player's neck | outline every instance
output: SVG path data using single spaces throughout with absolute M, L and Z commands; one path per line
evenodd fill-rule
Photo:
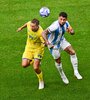
M 60 27 L 63 27 L 64 25 L 65 24 L 61 25 L 59 22 Z

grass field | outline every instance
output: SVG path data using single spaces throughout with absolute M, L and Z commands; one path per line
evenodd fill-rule
M 90 48 L 90 0 L 55 0 L 57 1 L 51 0 L 0 0 L 0 100 L 90 100 L 90 52 L 89 54 Z M 74 36 L 69 36 L 71 35 L 67 34 L 65 36 L 70 43 L 72 44 L 75 49 L 76 50 L 79 62 L 79 70 L 82 76 L 83 76 L 83 80 L 80 80 L 80 81 L 75 78 L 73 74 L 73 70 L 69 59 L 69 55 L 64 52 L 62 52 L 62 58 L 63 68 L 70 82 L 70 84 L 66 86 L 67 85 L 64 85 L 54 65 L 54 61 L 49 52 L 47 48 L 45 48 L 45 52 L 44 57 L 42 61 L 42 68 L 44 75 L 45 85 L 45 89 L 41 90 L 38 90 L 38 81 L 32 67 L 27 67 L 29 68 L 23 69 L 21 66 L 21 60 L 22 54 L 24 50 L 26 39 L 27 37 L 25 33 L 26 33 L 26 29 L 25 29 L 19 33 L 16 32 L 17 28 L 19 27 L 28 21 L 34 18 L 38 18 L 40 20 L 41 26 L 45 29 L 49 25 L 55 20 L 57 20 L 58 16 L 58 15 L 60 11 L 65 11 L 69 14 L 68 19 L 71 24 L 73 27 L 76 33 Z M 39 9 L 43 6 L 45 6 L 49 7 L 51 12 L 49 17 L 45 18 L 40 17 L 39 13 Z

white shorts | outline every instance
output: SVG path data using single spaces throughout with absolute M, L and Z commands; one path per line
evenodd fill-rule
M 52 49 L 54 48 L 50 49 L 49 50 L 52 55 L 54 59 L 58 59 L 60 56 L 60 54 L 61 50 L 65 50 L 65 48 L 68 48 L 66 47 L 71 46 L 71 45 L 65 38 L 61 41 L 60 48 L 58 49 Z

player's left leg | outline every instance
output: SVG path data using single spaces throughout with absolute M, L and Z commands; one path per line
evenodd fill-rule
M 40 68 L 41 62 L 42 56 L 43 58 L 44 51 L 44 47 L 40 47 L 36 49 L 34 53 L 34 65 L 33 63 L 34 71 L 35 71 L 37 76 L 39 80 L 39 89 L 43 89 L 44 87 L 43 73 L 42 72 Z
M 78 61 L 75 50 L 74 50 L 69 42 L 64 38 L 62 42 L 61 43 L 61 48 L 65 51 L 70 55 L 70 59 L 74 70 L 74 75 L 75 75 L 77 79 L 82 79 L 82 77 L 79 73 L 78 68 Z
M 40 68 L 40 60 L 38 59 L 34 59 L 34 65 L 33 63 L 34 71 L 35 71 L 37 76 L 39 80 L 39 89 L 43 89 L 44 87 L 44 83 L 43 76 L 42 72 Z
M 78 68 L 78 61 L 75 50 L 73 49 L 71 45 L 68 46 L 63 50 L 70 54 L 70 57 L 71 61 L 74 71 L 74 75 L 75 75 L 77 79 L 82 79 L 82 77 L 79 73 Z

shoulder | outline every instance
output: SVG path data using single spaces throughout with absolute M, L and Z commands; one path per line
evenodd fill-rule
M 44 29 L 39 25 L 39 29 L 42 30 Z
M 30 25 L 31 21 L 29 21 L 25 24 Z
M 42 36 L 41 35 L 43 31 L 43 28 L 39 25 L 39 28 L 37 32 L 38 36 Z
M 43 32 L 43 28 L 39 25 L 38 34 L 41 34 Z
M 69 28 L 70 24 L 67 20 L 65 24 L 67 28 L 68 26 Z
M 59 25 L 58 21 L 54 21 L 47 29 L 49 29 L 47 30 L 51 32 L 57 30 L 59 26 Z

